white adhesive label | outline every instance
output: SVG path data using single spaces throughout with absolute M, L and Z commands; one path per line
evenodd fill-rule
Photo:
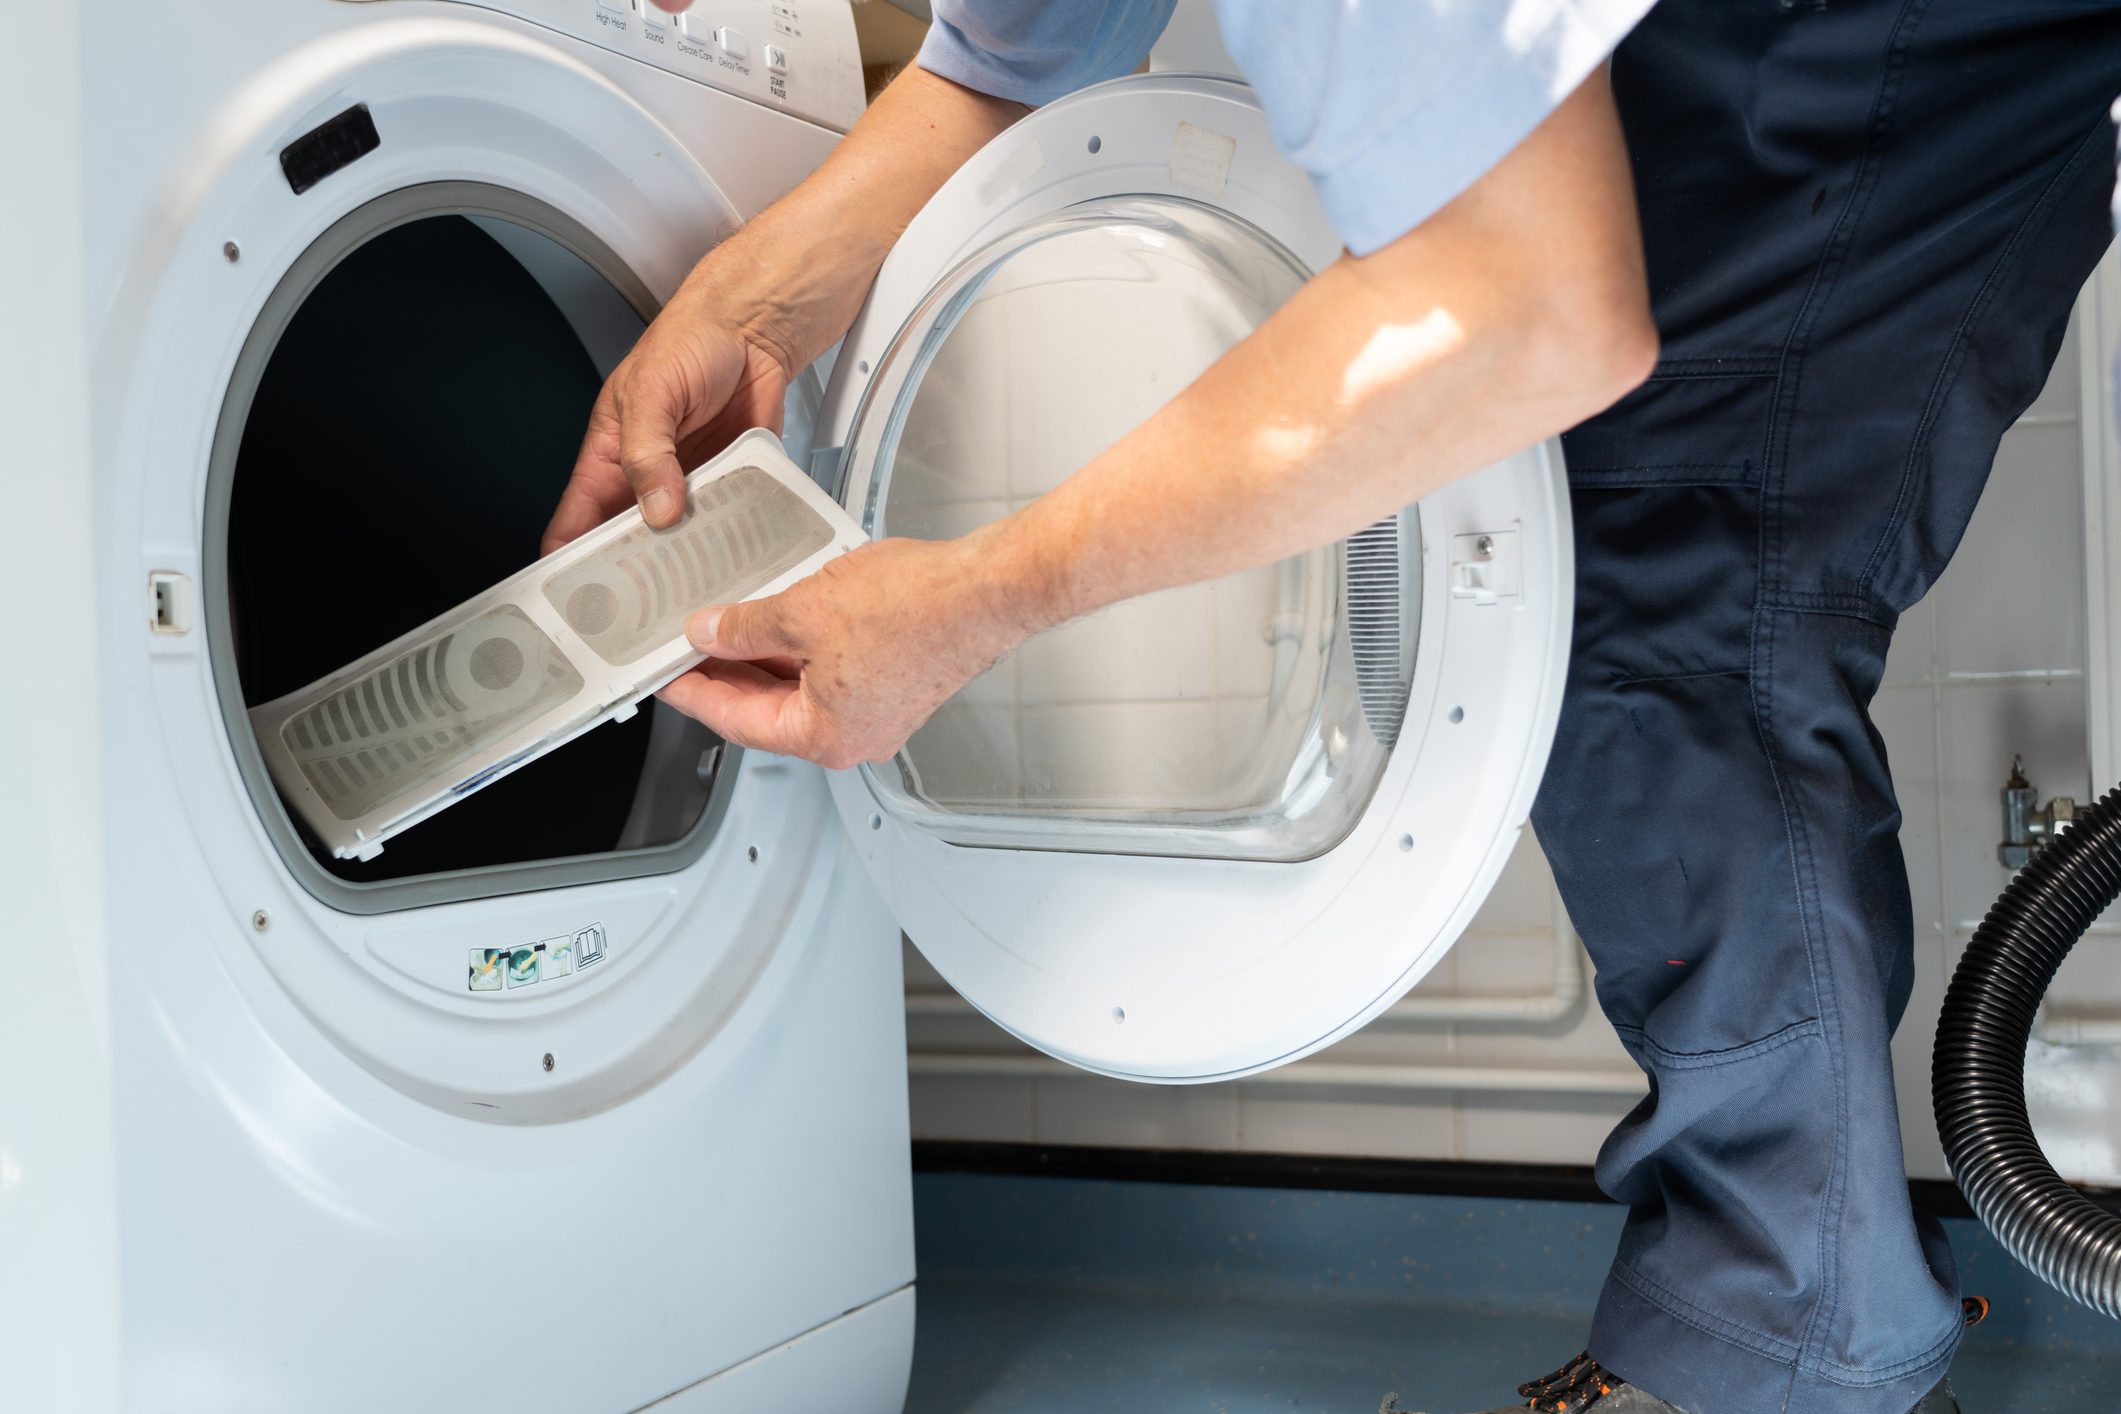
M 1224 191 L 1236 148 L 1236 138 L 1184 121 L 1177 123 L 1170 159 L 1170 173 L 1175 183 L 1218 197 Z

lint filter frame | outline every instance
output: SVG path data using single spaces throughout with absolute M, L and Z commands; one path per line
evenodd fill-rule
M 475 597 L 305 688 L 249 710 L 259 748 L 285 803 L 338 859 L 373 859 L 390 838 L 608 720 L 626 720 L 656 690 L 703 660 L 684 636 L 684 619 L 701 606 L 762 598 L 781 591 L 868 539 L 841 507 L 791 461 L 772 432 L 754 428 L 687 477 L 687 513 L 675 528 L 649 529 L 636 506 Z

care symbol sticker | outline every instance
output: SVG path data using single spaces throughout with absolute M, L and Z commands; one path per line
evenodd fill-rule
M 475 992 L 495 991 L 533 985 L 543 981 L 567 977 L 605 959 L 608 939 L 602 923 L 595 923 L 576 931 L 514 948 L 474 948 L 469 950 L 468 989 Z

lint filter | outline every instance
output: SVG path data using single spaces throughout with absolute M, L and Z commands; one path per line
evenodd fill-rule
M 337 858 L 373 859 L 388 839 L 608 720 L 629 719 L 643 699 L 702 660 L 682 632 L 686 616 L 701 606 L 760 598 L 779 592 L 867 539 L 850 517 L 791 461 L 772 432 L 753 429 L 687 477 L 687 513 L 674 528 L 654 531 L 633 508 L 483 593 L 303 689 L 250 709 L 256 738 L 273 780 L 290 808 Z

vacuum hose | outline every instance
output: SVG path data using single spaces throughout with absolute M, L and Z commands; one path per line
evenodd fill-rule
M 2024 1097 L 2024 1062 L 2030 1035 L 2044 994 L 2075 942 L 2121 892 L 2121 786 L 2081 813 L 2017 874 L 1981 923 L 1956 970 L 1942 1011 L 1933 1054 L 1933 1106 L 1950 1169 L 1978 1216 L 2013 1255 L 2057 1289 L 2108 1316 L 2121 1317 L 2121 1218 L 2104 1211 L 2062 1180 L 2045 1158 L 2032 1130 Z

